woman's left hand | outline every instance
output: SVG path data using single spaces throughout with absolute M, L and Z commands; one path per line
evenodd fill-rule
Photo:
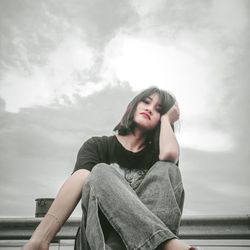
M 49 250 L 49 243 L 45 241 L 39 240 L 35 240 L 31 238 L 23 247 L 21 250 Z
M 163 119 L 167 118 L 169 120 L 170 124 L 172 124 L 178 120 L 179 120 L 180 114 L 180 112 L 179 107 L 177 102 L 175 102 L 175 104 L 163 115 L 162 115 L 161 119 Z

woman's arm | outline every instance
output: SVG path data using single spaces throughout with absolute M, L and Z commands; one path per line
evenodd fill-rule
M 172 129 L 171 124 L 172 124 L 179 119 L 179 108 L 176 102 L 175 104 L 168 112 L 161 116 L 160 139 L 159 137 L 159 160 L 166 160 L 174 162 L 177 162 L 179 157 L 179 145 L 177 141 L 176 137 Z
M 90 172 L 84 169 L 78 170 L 72 175 L 67 179 L 60 189 L 55 199 L 47 213 L 32 235 L 31 239 L 27 242 L 23 248 L 23 250 L 48 250 L 50 243 L 62 226 L 66 221 L 78 203 L 81 197 L 82 189 L 85 181 Z

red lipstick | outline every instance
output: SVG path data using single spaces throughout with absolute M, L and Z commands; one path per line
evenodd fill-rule
M 140 114 L 146 116 L 150 121 L 151 119 L 151 118 L 149 114 L 150 113 L 145 112 L 141 112 Z

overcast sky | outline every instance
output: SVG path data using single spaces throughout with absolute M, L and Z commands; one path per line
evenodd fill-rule
M 184 214 L 249 214 L 250 200 L 250 172 L 249 165 L 250 131 L 249 127 L 250 57 L 249 47 L 250 41 L 250 4 L 248 0 L 199 0 L 185 1 L 163 0 L 116 0 L 104 1 L 99 0 L 43 1 L 21 0 L 0 0 L 0 170 L 0 216 L 33 216 L 35 212 L 35 199 L 41 197 L 54 197 L 61 184 L 71 174 L 79 148 L 86 139 L 95 135 L 112 134 L 112 130 L 121 117 L 129 100 L 140 90 L 153 85 L 170 91 L 177 97 L 181 110 L 181 117 L 177 134 L 181 148 L 180 166 L 186 191 Z M 80 216 L 80 208 L 73 215 Z

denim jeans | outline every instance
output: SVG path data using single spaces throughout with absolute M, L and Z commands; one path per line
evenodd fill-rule
M 168 162 L 158 161 L 147 171 L 133 179 L 133 173 L 130 179 L 116 167 L 102 163 L 96 165 L 92 170 L 85 183 L 82 195 L 82 210 L 83 212 L 80 229 L 77 235 L 76 240 L 75 249 L 84 250 L 154 250 L 162 243 L 170 239 L 177 238 L 184 201 L 184 191 L 181 176 L 179 169 L 175 164 Z M 109 223 L 109 234 L 105 233 L 105 221 Z

